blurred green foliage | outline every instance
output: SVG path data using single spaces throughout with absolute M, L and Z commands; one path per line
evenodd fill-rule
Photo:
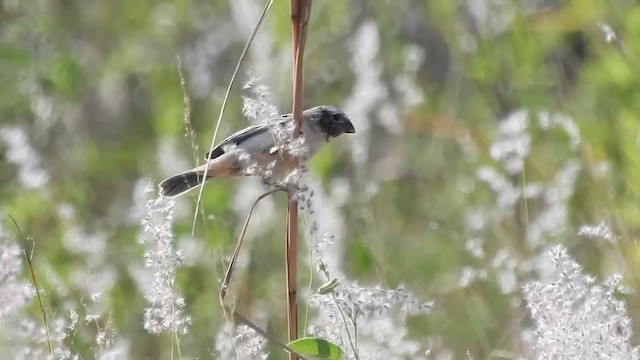
M 411 320 L 410 334 L 420 339 L 434 338 L 434 353 L 449 351 L 457 358 L 489 359 L 500 349 L 516 354 L 527 353 L 519 332 L 527 326 L 527 316 L 517 290 L 505 293 L 500 286 L 500 275 L 490 260 L 505 248 L 513 259 L 526 263 L 542 250 L 526 241 L 533 219 L 547 207 L 541 199 L 520 200 L 512 213 L 496 211 L 494 191 L 476 178 L 479 169 L 486 166 L 501 170 L 489 152 L 497 137 L 499 121 L 524 108 L 533 120 L 540 111 L 569 116 L 579 129 L 581 142 L 574 151 L 564 130 L 543 131 L 531 125 L 531 150 L 520 173 L 506 176 L 513 184 L 550 183 L 567 160 L 576 159 L 581 165 L 567 209 L 568 222 L 546 241 L 565 243 L 587 269 L 600 276 L 621 270 L 630 289 L 629 312 L 638 331 L 640 200 L 640 7 L 635 2 L 594 0 L 558 2 L 552 6 L 522 9 L 507 0 L 485 19 L 473 18 L 463 1 L 358 1 L 314 1 L 307 43 L 305 105 L 328 103 L 342 108 L 354 92 L 359 70 L 351 62 L 365 50 L 355 34 L 367 23 L 374 24 L 377 35 L 376 80 L 386 89 L 385 97 L 363 105 L 365 118 L 354 119 L 363 148 L 351 153 L 353 140 L 339 139 L 313 159 L 310 172 L 322 181 L 322 189 L 331 195 L 337 178 L 345 178 L 349 188 L 335 204 L 344 222 L 341 263 L 347 274 L 362 283 L 394 287 L 403 282 L 420 298 L 437 300 L 434 314 Z M 183 122 L 184 103 L 177 70 L 177 56 L 181 56 L 191 103 L 191 124 L 195 130 L 200 160 L 209 145 L 223 94 L 243 44 L 262 4 L 248 0 L 245 7 L 225 1 L 39 1 L 6 1 L 0 5 L 0 127 L 22 127 L 49 179 L 43 187 L 29 188 L 19 179 L 20 167 L 7 156 L 0 159 L 0 214 L 13 216 L 35 241 L 35 264 L 51 315 L 64 316 L 72 307 L 92 313 L 88 282 L 106 272 L 114 277 L 100 296 L 101 327 L 111 326 L 117 338 L 127 339 L 133 359 L 169 359 L 172 337 L 148 335 L 141 326 L 145 303 L 133 269 L 143 263 L 139 243 L 140 197 L 139 179 L 159 179 L 194 163 Z M 222 181 L 207 187 L 204 197 L 205 216 L 198 219 L 195 241 L 199 249 L 179 271 L 176 286 L 184 294 L 193 325 L 181 343 L 182 355 L 211 359 L 222 318 L 217 299 L 217 280 L 224 271 L 221 256 L 230 252 L 250 202 L 238 200 L 236 182 Z M 269 333 L 285 337 L 282 247 L 284 200 L 278 197 L 259 229 L 253 228 L 248 268 L 234 277 L 237 308 L 267 315 Z M 273 101 L 283 112 L 290 107 L 290 50 L 288 2 L 277 0 L 247 65 L 272 88 Z M 68 345 L 86 359 L 96 352 L 94 323 L 82 321 Z M 614 245 L 577 237 L 579 225 L 608 222 L 621 239 Z M 218 138 L 248 124 L 241 114 L 241 83 L 236 85 Z M 180 200 L 175 228 L 179 245 L 189 242 L 195 194 Z M 107 234 L 100 256 L 72 246 L 95 233 Z M 468 266 L 488 269 L 487 278 L 465 287 L 459 286 L 461 269 Z M 406 77 L 422 93 L 422 101 L 408 104 L 397 79 Z M 466 212 L 475 209 L 487 216 L 481 234 L 470 234 Z M 483 237 L 485 258 L 473 258 L 464 247 L 472 236 Z M 382 103 L 396 106 L 397 120 L 385 118 Z M 422 53 L 412 71 L 407 64 L 411 49 Z M 520 286 L 533 275 L 523 271 L 515 275 Z M 615 38 L 607 42 L 602 23 L 615 31 Z M 284 358 L 280 351 L 272 347 L 272 358 Z M 0 153 L 8 154 L 8 145 L 0 141 Z M 300 284 L 306 284 L 309 275 L 302 271 Z M 366 158 L 364 163 L 353 160 L 352 154 Z M 504 15 L 504 25 L 495 24 Z

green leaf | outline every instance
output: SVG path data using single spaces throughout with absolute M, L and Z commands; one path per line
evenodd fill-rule
M 80 66 L 72 55 L 61 55 L 51 61 L 51 66 L 49 69 L 50 73 L 48 78 L 56 88 L 64 92 L 69 95 L 73 95 L 74 91 L 77 87 L 80 74 Z
M 308 359 L 316 359 L 341 360 L 343 353 L 339 346 L 324 339 L 312 337 L 305 337 L 291 342 L 286 345 Z
M 338 285 L 340 284 L 340 280 L 336 278 L 335 278 L 321 286 L 318 291 L 319 294 L 327 294 L 333 292 Z

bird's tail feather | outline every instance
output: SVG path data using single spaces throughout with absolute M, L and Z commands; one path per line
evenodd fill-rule
M 192 171 L 187 172 L 170 177 L 162 181 L 159 185 L 161 195 L 172 198 L 180 195 L 196 187 L 201 184 L 204 178 L 200 172 Z

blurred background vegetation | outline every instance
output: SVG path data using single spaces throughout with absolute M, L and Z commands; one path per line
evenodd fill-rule
M 619 270 L 631 291 L 625 296 L 636 331 L 640 323 L 638 235 L 640 231 L 640 7 L 637 2 L 593 0 L 325 1 L 313 2 L 305 60 L 305 107 L 328 103 L 341 108 L 352 118 L 358 133 L 338 139 L 316 156 L 310 167 L 325 196 L 319 218 L 337 237 L 336 261 L 352 281 L 393 288 L 402 283 L 420 299 L 437 301 L 433 313 L 410 320 L 410 335 L 431 349 L 433 358 L 482 359 L 531 355 L 525 334 L 529 322 L 519 287 L 536 276 L 533 261 L 549 244 L 564 243 L 589 272 L 600 277 Z M 172 336 L 152 336 L 142 329 L 143 297 L 139 273 L 144 261 L 138 240 L 146 198 L 144 186 L 196 164 L 208 148 L 223 95 L 238 57 L 264 3 L 254 0 L 214 1 L 186 0 L 164 1 L 5 0 L 0 3 L 0 205 L 3 232 L 29 250 L 32 243 L 19 238 L 7 216 L 13 216 L 26 234 L 35 240 L 34 263 L 52 316 L 65 317 L 73 308 L 82 315 L 100 314 L 100 327 L 109 328 L 114 338 L 125 339 L 131 359 L 169 359 Z M 217 296 L 222 254 L 229 254 L 252 200 L 263 189 L 257 180 L 212 183 L 203 194 L 206 216 L 198 221 L 194 238 L 190 235 L 195 195 L 178 199 L 175 229 L 178 247 L 185 251 L 185 264 L 179 271 L 176 286 L 184 296 L 193 323 L 180 345 L 184 357 L 212 358 L 221 317 Z M 278 198 L 263 206 L 252 226 L 246 268 L 234 277 L 238 307 L 260 315 L 270 332 L 284 339 L 283 235 L 284 201 Z M 288 1 L 276 1 L 241 73 L 241 83 L 255 75 L 271 88 L 272 102 L 284 113 L 291 108 L 290 18 Z M 67 345 L 86 359 L 95 354 L 96 323 L 82 321 Z M 236 85 L 220 131 L 225 136 L 248 124 L 241 111 L 243 91 Z M 197 148 L 197 157 L 185 134 L 185 101 L 177 70 L 180 56 Z M 601 225 L 614 231 L 614 238 L 578 235 L 582 225 Z M 36 302 L 28 314 L 40 318 Z M 275 349 L 271 358 L 282 358 Z

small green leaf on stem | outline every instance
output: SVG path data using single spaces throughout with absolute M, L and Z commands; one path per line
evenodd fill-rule
M 318 293 L 321 294 L 325 294 L 332 293 L 335 289 L 340 283 L 340 282 L 341 281 L 336 278 L 335 278 L 324 284 L 318 289 Z
M 306 337 L 291 342 L 286 345 L 308 359 L 337 360 L 341 360 L 343 357 L 343 353 L 339 346 L 324 339 L 312 337 Z

